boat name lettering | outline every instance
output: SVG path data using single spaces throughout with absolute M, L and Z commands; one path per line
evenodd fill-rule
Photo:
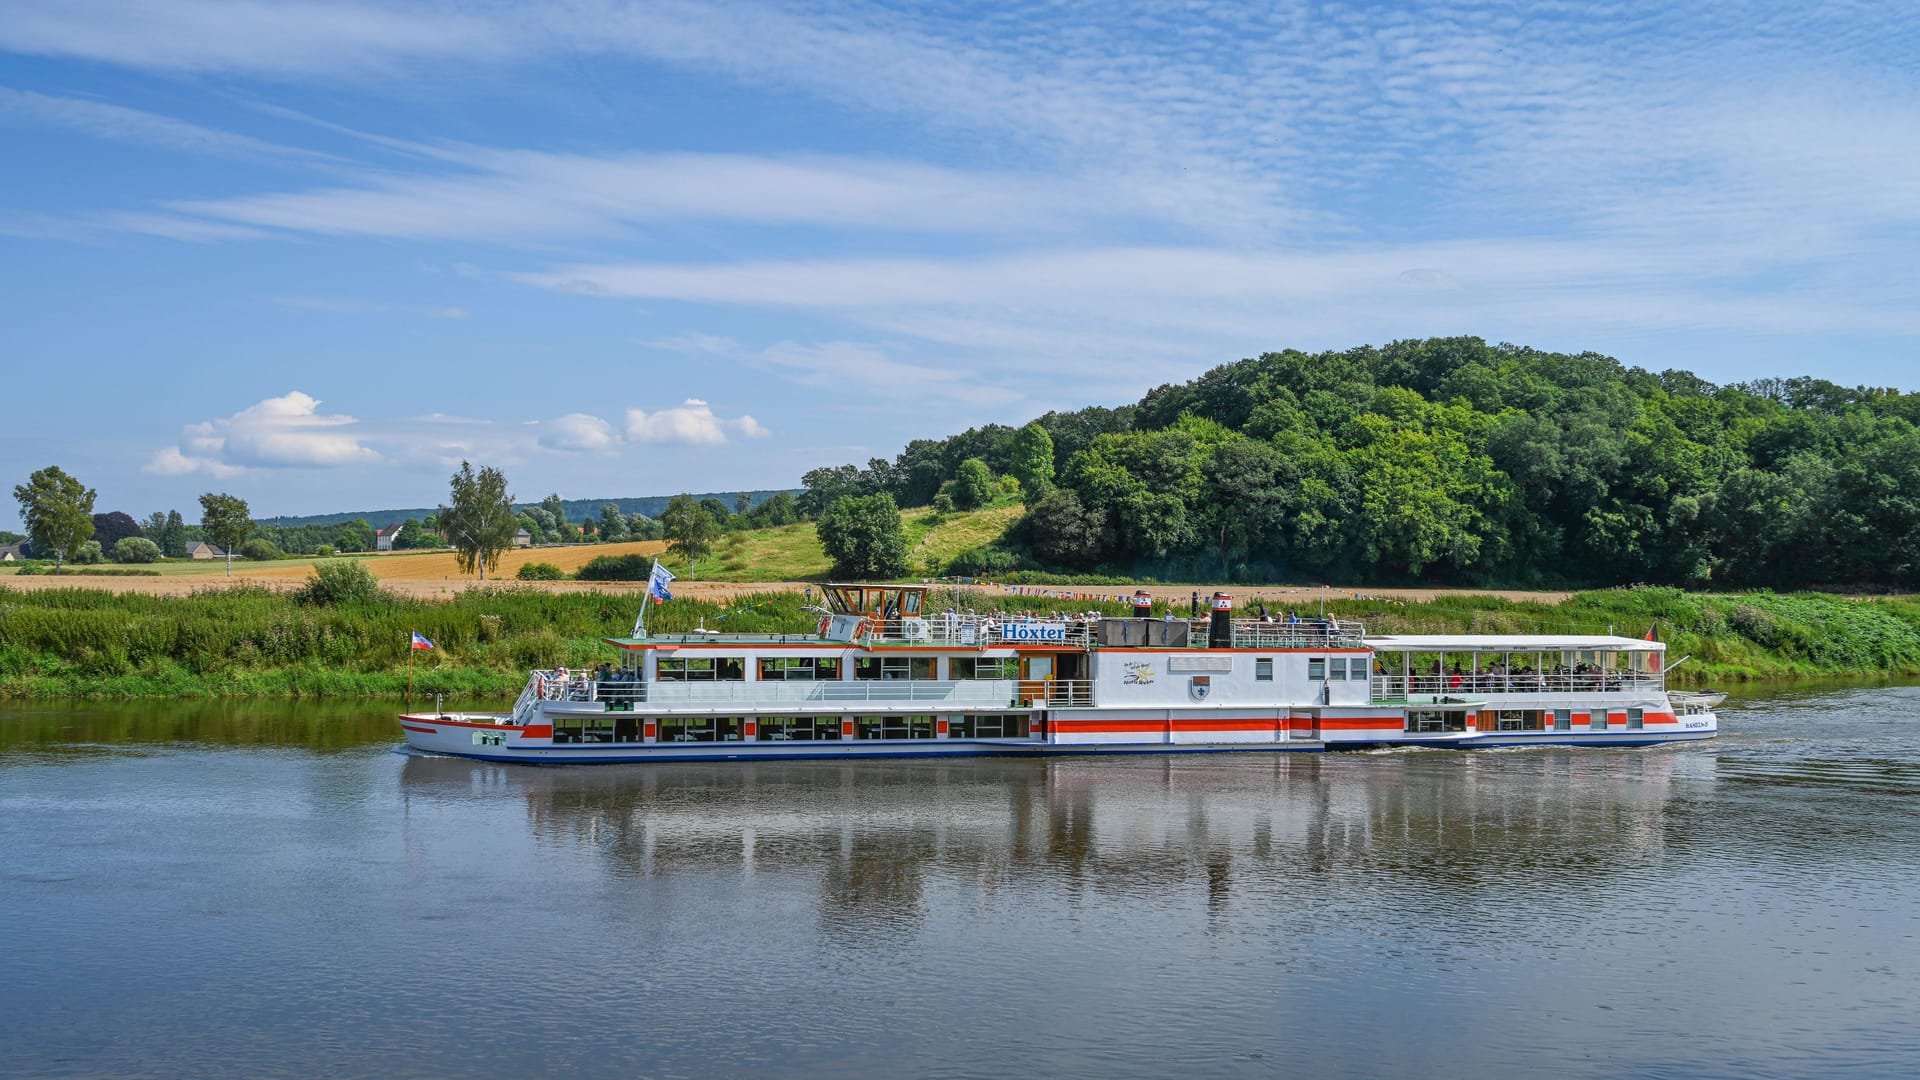
M 1683 725 L 1688 729 L 1705 729 L 1710 725 L 1705 721 L 1688 721 Z
M 1004 642 L 1064 642 L 1066 638 L 1066 626 L 1062 623 L 1016 623 L 1005 623 L 1001 628 L 1001 637 Z

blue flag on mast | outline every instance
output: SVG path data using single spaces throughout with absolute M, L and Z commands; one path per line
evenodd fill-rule
M 656 558 L 648 582 L 647 596 L 654 603 L 662 603 L 672 598 L 667 586 L 675 578 L 672 573 L 660 565 Z M 644 600 L 641 609 L 637 616 L 631 636 L 636 638 L 645 637 L 645 617 L 648 604 Z

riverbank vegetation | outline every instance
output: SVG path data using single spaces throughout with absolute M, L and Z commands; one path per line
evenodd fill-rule
M 602 639 L 630 632 L 640 598 L 630 594 L 554 593 L 520 585 L 470 589 L 447 601 L 413 600 L 351 582 L 333 582 L 298 593 L 248 588 L 206 589 L 184 597 L 144 596 L 89 589 L 11 590 L 0 585 L 0 696 L 15 698 L 157 697 L 394 698 L 406 689 L 411 631 L 427 635 L 437 648 L 412 655 L 416 694 L 500 701 L 515 692 L 534 666 L 590 666 L 611 657 Z M 1691 656 L 1674 677 L 1686 685 L 1837 675 L 1920 675 L 1920 601 L 1811 594 L 1693 594 L 1668 587 L 1584 592 L 1557 604 L 1462 595 L 1417 602 L 1345 598 L 1329 601 L 1330 613 L 1364 621 L 1371 632 L 1608 633 L 1642 636 L 1655 626 L 1674 659 Z M 748 596 L 725 605 L 678 599 L 648 611 L 650 629 L 810 633 L 814 622 L 801 594 L 781 592 Z M 1127 612 L 1124 604 L 1068 596 L 1040 597 L 942 588 L 932 598 L 933 609 Z M 1243 612 L 1262 602 L 1256 590 L 1242 594 Z

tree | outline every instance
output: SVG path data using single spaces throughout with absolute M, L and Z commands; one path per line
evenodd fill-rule
M 625 518 L 615 503 L 610 502 L 603 505 L 600 512 L 599 534 L 603 542 L 616 542 L 626 539 L 628 532 Z
M 247 541 L 242 545 L 241 553 L 242 557 L 254 561 L 271 561 L 281 558 L 284 554 L 271 542 L 263 538 L 255 538 Z
M 199 500 L 202 510 L 201 528 L 208 539 L 225 551 L 227 576 L 231 576 L 231 564 L 235 549 L 245 542 L 254 529 L 248 504 L 238 497 L 223 493 L 206 493 Z
M 477 567 L 482 583 L 486 580 L 488 566 L 497 564 L 500 555 L 513 547 L 515 533 L 519 527 L 505 475 L 493 467 L 484 467 L 476 474 L 469 462 L 463 460 L 460 469 L 450 479 L 451 506 L 438 507 L 438 521 L 456 552 L 456 559 L 462 573 L 472 573 Z
M 133 564 L 143 564 L 158 561 L 161 556 L 161 548 L 154 542 L 142 536 L 130 536 L 121 538 L 114 546 L 111 553 L 114 562 Z
M 94 527 L 92 515 L 96 494 L 55 465 L 32 473 L 27 484 L 15 486 L 14 493 L 34 551 L 38 554 L 54 553 L 57 571 L 63 562 L 93 535 Z
M 154 539 L 161 545 L 163 556 L 170 558 L 182 558 L 186 556 L 186 528 L 182 515 L 176 510 L 171 510 L 167 513 L 164 537 Z
M 1092 566 L 1098 561 L 1105 545 L 1101 524 L 1097 516 L 1087 511 L 1076 494 L 1070 489 L 1055 489 L 1032 501 L 1016 526 L 1016 535 L 1037 560 L 1047 566 L 1078 570 Z
M 1037 422 L 1033 422 L 1020 429 L 1013 442 L 1010 472 L 1020 483 L 1024 497 L 1030 502 L 1045 494 L 1051 487 L 1055 473 L 1053 440 L 1047 430 Z
M 94 529 L 93 538 L 99 540 L 104 549 L 111 550 L 122 538 L 142 536 L 140 525 L 129 515 L 123 512 L 116 511 L 103 514 L 94 514 L 92 518 Z
M 720 525 L 702 503 L 696 502 L 690 494 L 684 493 L 672 497 L 660 518 L 663 534 L 668 541 L 669 550 L 687 559 L 690 579 L 694 579 L 696 560 L 710 552 L 715 540 L 721 532 Z
M 88 539 L 76 548 L 72 556 L 72 561 L 77 564 L 97 564 L 105 561 L 105 555 L 99 542 L 93 539 Z
M 973 510 L 985 505 L 993 499 L 993 477 L 990 469 L 982 459 L 976 457 L 963 460 L 956 471 L 951 493 L 956 507 L 961 510 Z
M 846 496 L 837 500 L 815 527 L 823 547 L 833 562 L 835 576 L 858 579 L 897 577 L 906 572 L 908 550 L 898 507 L 891 495 L 882 493 L 863 497 Z
M 713 520 L 719 530 L 726 531 L 734 527 L 732 519 L 734 515 L 723 500 L 713 497 L 709 497 L 699 501 L 699 505 L 703 508 Z

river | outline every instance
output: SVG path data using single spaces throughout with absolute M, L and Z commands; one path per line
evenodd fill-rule
M 1576 1076 L 1625 1077 L 1911 1076 L 1920 1048 L 1920 687 L 1761 693 L 1728 704 L 1719 740 L 1671 748 L 657 766 L 511 767 L 398 754 L 388 708 L 270 704 L 0 705 L 0 1074 L 12 1076 L 755 1077 Z

